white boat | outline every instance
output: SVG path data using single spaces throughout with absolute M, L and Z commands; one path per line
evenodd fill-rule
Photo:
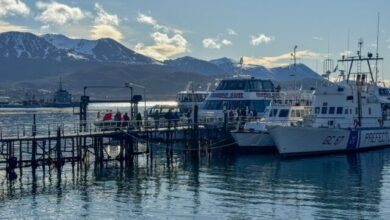
M 181 113 L 185 113 L 191 110 L 194 105 L 198 105 L 199 109 L 203 107 L 203 103 L 204 101 L 210 93 L 210 88 L 211 84 L 208 84 L 208 85 L 207 89 L 203 91 L 197 90 L 194 89 L 194 84 L 193 82 L 189 82 L 185 90 L 184 91 L 180 91 L 177 95 L 176 100 L 178 104 L 178 108 L 179 108 Z
M 240 152 L 259 152 L 276 151 L 275 143 L 269 134 L 266 127 L 270 125 L 295 126 L 299 123 L 301 123 L 304 115 L 308 115 L 311 109 L 311 103 L 313 91 L 290 91 L 284 93 L 287 94 L 282 96 L 288 99 L 280 103 L 281 100 L 274 100 L 270 106 L 268 106 L 263 117 L 254 121 L 250 121 L 246 122 L 243 128 L 231 131 L 232 136 L 238 146 L 237 150 Z
M 268 127 L 270 134 L 274 140 L 280 154 L 287 155 L 293 155 L 327 153 L 337 151 L 349 151 L 366 150 L 379 147 L 390 146 L 390 96 L 389 89 L 380 86 L 375 79 L 372 69 L 371 64 L 382 60 L 383 58 L 375 57 L 370 53 L 366 56 L 362 56 L 361 50 L 362 42 L 359 42 L 360 49 L 355 57 L 344 57 L 340 60 L 338 65 L 346 64 L 347 77 L 342 70 L 340 73 L 341 81 L 334 83 L 330 82 L 316 88 L 313 100 L 313 110 L 312 114 L 304 118 L 302 126 L 293 127 L 279 126 L 272 126 Z
M 273 83 L 269 80 L 262 79 L 246 76 L 235 76 L 237 77 L 228 78 L 221 80 L 217 87 L 206 99 L 203 107 L 199 112 L 199 116 L 200 120 L 212 122 L 211 121 L 223 122 L 224 112 L 232 110 L 235 111 L 247 110 L 255 115 L 259 116 L 263 115 L 266 108 L 273 99 L 280 99 L 280 94 L 276 90 Z

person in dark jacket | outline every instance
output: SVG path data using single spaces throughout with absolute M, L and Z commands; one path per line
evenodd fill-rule
M 137 128 L 140 129 L 142 125 L 142 118 L 141 113 L 137 113 L 136 118 L 137 124 Z
M 167 119 L 168 123 L 168 130 L 169 130 L 171 126 L 171 122 L 173 118 L 172 110 L 170 108 L 169 110 L 165 115 L 165 119 Z

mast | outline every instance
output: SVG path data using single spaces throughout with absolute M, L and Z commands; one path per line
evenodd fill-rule
M 377 20 L 378 18 L 377 23 L 377 31 L 376 48 L 376 58 L 380 57 L 379 56 L 379 51 L 378 53 L 379 47 L 379 34 L 380 30 L 379 32 L 380 22 L 380 15 L 378 11 L 377 17 L 378 15 Z M 377 85 L 378 81 L 378 60 L 376 60 L 375 65 L 375 82 Z

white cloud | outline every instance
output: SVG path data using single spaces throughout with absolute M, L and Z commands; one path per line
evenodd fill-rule
M 322 41 L 323 39 L 323 37 L 318 36 L 314 36 L 313 39 L 315 40 Z
M 97 15 L 95 18 L 95 22 L 96 24 L 113 25 L 118 26 L 120 22 L 120 20 L 117 15 L 107 13 L 100 4 L 96 3 L 95 4 L 95 8 Z
M 67 5 L 53 1 L 49 3 L 45 2 L 38 1 L 36 4 L 37 8 L 44 11 L 40 14 L 40 15 L 36 17 L 36 19 L 46 24 L 51 23 L 59 25 L 63 25 L 69 23 L 76 23 L 80 20 L 86 17 L 85 13 L 83 13 L 81 9 L 77 7 L 71 7 Z
M 264 43 L 266 44 L 274 40 L 274 37 L 270 36 L 266 36 L 265 34 L 260 34 L 257 36 L 253 36 L 252 34 L 251 39 L 251 43 L 253 46 L 257 46 Z
M 227 46 L 228 45 L 232 45 L 232 42 L 226 39 L 223 39 L 221 42 L 222 44 Z
M 150 16 L 138 12 L 137 21 L 140 23 L 151 25 L 155 31 L 150 35 L 154 42 L 153 44 L 148 46 L 143 43 L 139 43 L 135 46 L 134 50 L 139 53 L 152 57 L 158 60 L 165 60 L 182 53 L 189 52 L 188 43 L 184 36 L 182 31 L 177 29 L 160 24 L 157 20 Z
M 111 25 L 101 24 L 96 24 L 98 25 L 94 25 L 91 30 L 91 38 L 95 39 L 106 38 L 111 38 L 115 40 L 120 41 L 123 39 L 123 34 L 115 27 Z
M 30 9 L 25 3 L 20 0 L 0 0 L 0 17 L 13 16 L 20 15 L 25 16 L 29 14 L 30 13 Z
M 215 49 L 220 49 L 221 45 L 218 43 L 217 43 L 216 39 L 210 38 L 205 38 L 207 39 L 203 39 L 202 44 L 203 42 L 203 46 L 206 48 Z
M 288 65 L 291 60 L 291 53 L 286 53 L 278 56 L 268 57 L 244 57 L 243 56 L 244 64 L 253 65 L 259 65 L 271 68 L 272 67 L 279 66 Z M 303 50 L 301 51 L 297 51 L 295 56 L 299 59 L 305 58 L 308 59 L 316 59 L 322 57 L 322 55 L 318 53 L 307 50 Z
M 93 39 L 107 38 L 111 38 L 117 41 L 121 41 L 124 37 L 122 33 L 118 28 L 119 24 L 120 24 L 120 20 L 116 14 L 111 14 L 104 10 L 104 9 L 100 4 L 96 3 L 95 6 L 96 16 L 94 20 L 95 25 L 93 25 L 91 31 L 90 31 L 92 40 Z
M 232 42 L 226 39 L 223 39 L 221 40 L 217 38 L 206 38 L 202 41 L 204 48 L 213 49 L 219 49 L 224 46 L 227 46 L 232 44 Z
M 153 17 L 145 15 L 146 14 L 139 13 L 137 19 L 137 20 L 139 23 L 143 23 L 151 25 L 156 25 L 157 23 L 157 22 Z
M 153 28 L 157 31 L 161 31 L 165 33 L 169 33 L 171 32 L 177 34 L 183 34 L 182 31 L 177 29 L 173 28 L 160 24 L 159 23 L 158 21 L 151 16 L 146 15 L 142 13 L 138 13 L 137 20 L 140 24 L 141 23 L 153 26 Z
M 149 46 L 145 46 L 143 43 L 139 43 L 135 46 L 134 50 L 139 53 L 152 57 L 158 60 L 165 60 L 171 57 L 188 51 L 188 42 L 183 36 L 179 34 L 175 34 L 170 38 L 167 33 L 155 32 L 150 35 L 154 41 L 154 45 Z
M 227 29 L 228 35 L 238 35 L 233 29 L 229 28 Z
M 6 32 L 13 31 L 26 32 L 31 30 L 28 27 L 15 25 L 9 23 L 4 21 L 0 21 L 0 32 Z

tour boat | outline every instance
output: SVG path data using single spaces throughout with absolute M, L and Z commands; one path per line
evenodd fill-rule
M 204 105 L 199 112 L 199 120 L 214 121 L 222 122 L 224 117 L 224 112 L 232 110 L 236 111 L 247 110 L 259 116 L 263 115 L 266 108 L 273 99 L 278 99 L 280 95 L 271 80 L 260 79 L 247 76 L 237 76 L 229 78 L 221 80 L 215 90 L 208 96 L 204 102 Z

